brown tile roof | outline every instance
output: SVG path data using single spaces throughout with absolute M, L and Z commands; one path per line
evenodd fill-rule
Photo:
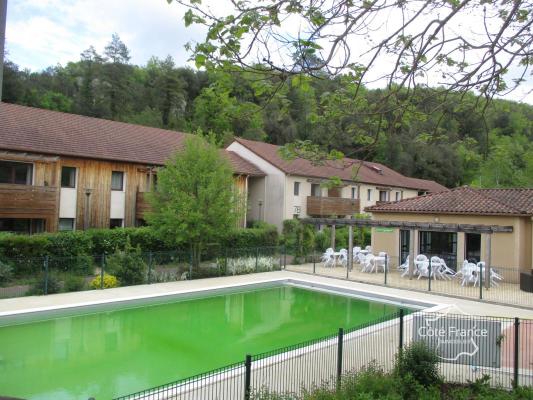
M 293 160 L 284 160 L 279 154 L 279 146 L 266 143 L 239 138 L 236 141 L 281 170 L 288 174 L 319 178 L 329 178 L 333 176 L 337 176 L 344 180 L 375 184 L 375 185 L 408 188 L 433 192 L 447 190 L 447 188 L 435 182 L 421 179 L 416 179 L 407 177 L 381 164 L 372 162 L 362 161 L 347 158 L 342 161 L 335 161 L 327 162 L 326 165 L 313 165 L 310 161 L 300 158 Z M 356 179 L 353 178 L 357 172 Z
M 238 154 L 232 151 L 227 151 L 222 151 L 228 158 L 233 167 L 233 170 L 237 173 L 250 176 L 255 176 L 257 177 L 266 175 L 262 171 L 257 167 L 253 164 L 239 156 Z
M 448 214 L 493 215 L 511 215 L 516 216 L 523 215 L 528 216 L 533 214 L 533 189 L 529 188 L 501 189 L 477 189 L 464 186 L 450 190 L 402 200 L 397 202 L 386 203 L 368 207 L 364 210 L 374 213 L 378 212 L 393 213 L 415 213 Z
M 183 142 L 187 134 L 179 132 L 65 113 L 5 103 L 0 103 L 0 149 L 96 159 L 129 162 L 150 165 L 163 165 L 165 161 L 174 151 L 183 148 Z M 236 173 L 241 174 L 253 173 L 258 175 L 258 169 L 234 155 L 227 155 Z

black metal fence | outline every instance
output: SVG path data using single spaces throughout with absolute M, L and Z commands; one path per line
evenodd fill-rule
M 402 311 L 389 315 L 366 324 L 346 329 L 341 329 L 335 334 L 262 354 L 243 356 L 243 361 L 210 372 L 117 398 L 116 400 L 143 399 L 159 400 L 165 399 L 250 400 L 265 392 L 290 395 L 295 398 L 317 386 L 334 389 L 345 374 L 357 372 L 373 362 L 389 372 L 394 368 L 396 356 L 399 351 L 414 341 L 423 341 L 429 346 L 435 349 L 440 359 L 440 371 L 447 382 L 465 383 L 488 375 L 491 385 L 510 389 L 519 386 L 533 386 L 533 321 L 507 318 L 492 318 L 473 316 L 418 312 L 408 315 Z
M 284 261 L 284 247 L 274 247 L 258 247 L 238 249 L 233 248 L 211 247 L 202 252 L 199 258 L 193 259 L 191 252 L 177 251 L 142 252 L 135 249 L 128 251 L 118 251 L 112 254 L 92 255 L 79 255 L 67 257 L 50 256 L 10 259 L 0 257 L 0 298 L 18 297 L 29 295 L 44 295 L 65 292 L 71 292 L 145 284 L 169 282 L 280 270 Z
M 343 261 L 340 257 L 329 263 L 323 260 L 324 254 L 317 252 L 310 253 L 302 262 L 295 264 L 290 257 L 286 268 L 291 271 L 310 273 L 317 275 L 346 279 L 348 280 L 422 292 L 429 292 L 437 294 L 507 305 L 520 306 L 533 309 L 533 292 L 522 290 L 520 283 L 522 270 L 517 266 L 507 266 L 491 265 L 489 269 L 469 262 L 467 266 L 459 265 L 455 267 L 447 261 L 437 264 L 433 263 L 432 257 L 428 256 L 426 262 L 420 265 L 424 267 L 421 274 L 415 267 L 410 272 L 404 260 L 394 257 L 387 256 L 380 258 L 379 251 L 375 250 L 375 259 L 370 266 L 361 258 L 355 257 L 352 268 L 347 267 L 348 263 Z

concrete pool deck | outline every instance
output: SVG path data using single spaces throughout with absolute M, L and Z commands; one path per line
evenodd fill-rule
M 506 317 L 533 318 L 533 311 L 521 308 L 490 304 L 464 299 L 459 299 L 427 293 L 423 293 L 344 280 L 289 271 L 285 270 L 245 275 L 224 277 L 133 286 L 110 289 L 56 294 L 44 296 L 34 296 L 5 299 L 0 300 L 0 316 L 90 305 L 100 304 L 184 293 L 243 285 L 285 280 L 290 279 L 368 293 L 369 295 L 393 297 L 403 301 L 413 301 L 448 306 L 451 312 L 485 316 Z

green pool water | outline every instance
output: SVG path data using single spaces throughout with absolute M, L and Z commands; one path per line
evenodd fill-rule
M 395 305 L 384 304 L 288 286 L 279 286 L 217 295 L 208 297 L 126 308 L 83 315 L 45 319 L 38 321 L 0 327 L 0 395 L 34 399 L 107 399 L 177 380 L 243 360 L 246 354 L 255 354 L 331 334 L 341 327 L 351 327 L 394 313 L 398 309 Z

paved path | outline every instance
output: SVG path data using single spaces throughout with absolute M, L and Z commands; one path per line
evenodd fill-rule
M 0 315 L 16 312 L 24 312 L 69 307 L 129 300 L 137 298 L 167 295 L 238 285 L 286 279 L 298 279 L 316 283 L 325 284 L 372 293 L 396 297 L 403 300 L 417 300 L 423 302 L 448 305 L 454 307 L 459 312 L 477 315 L 529 318 L 533 317 L 532 311 L 514 307 L 489 304 L 480 302 L 441 296 L 434 294 L 417 292 L 350 281 L 288 271 L 276 271 L 255 274 L 164 283 L 79 292 L 57 294 L 45 296 L 33 296 L 0 300 Z

